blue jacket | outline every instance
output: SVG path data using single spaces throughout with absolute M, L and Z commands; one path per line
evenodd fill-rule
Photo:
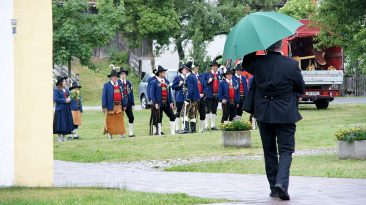
M 154 76 L 148 78 L 147 83 L 148 83 L 147 86 L 147 98 L 149 102 L 151 100 L 150 93 L 151 84 L 156 78 L 155 74 Z
M 206 72 L 205 75 L 204 75 L 207 86 L 207 88 L 206 93 L 207 93 L 206 97 L 210 99 L 214 98 L 213 97 L 213 82 L 212 80 L 209 84 L 208 82 L 210 78 L 213 78 L 213 75 L 210 70 L 209 72 Z M 218 77 L 217 75 L 219 82 L 219 84 L 222 78 L 222 75 L 218 72 Z
M 226 80 L 222 80 L 219 85 L 218 96 L 218 100 L 221 101 L 224 99 L 228 102 L 229 102 L 229 85 L 227 81 Z M 235 103 L 238 104 L 240 103 L 240 96 L 239 89 L 237 81 L 233 80 L 232 79 L 233 86 L 235 90 Z
M 102 95 L 102 108 L 104 108 L 108 110 L 113 110 L 114 104 L 114 88 L 110 81 L 108 81 L 108 82 L 104 84 Z M 122 106 L 125 107 L 126 107 L 127 101 L 126 103 L 126 98 L 122 98 Z
M 186 82 L 188 88 L 188 92 L 186 98 L 187 100 L 194 101 L 198 101 L 200 98 L 200 94 L 198 88 L 198 83 L 197 78 L 194 74 L 190 73 L 187 77 Z
M 153 105 L 158 104 L 161 106 L 162 104 L 162 91 L 161 82 L 160 82 L 156 79 L 151 82 L 150 93 L 150 95 Z M 166 78 L 165 81 L 164 79 L 166 86 L 167 84 L 168 97 L 167 102 L 168 104 L 173 103 L 171 91 L 169 84 L 170 84 L 168 80 Z
M 180 83 L 180 81 L 184 81 L 184 80 L 181 75 L 179 75 L 175 77 L 173 81 L 172 88 L 174 91 L 175 89 L 175 101 L 178 102 L 184 102 L 185 98 L 183 94 L 183 85 L 179 85 Z
M 65 98 L 63 90 L 61 90 L 57 88 L 55 88 L 53 94 L 53 101 L 56 103 L 55 110 L 61 110 L 66 106 L 71 106 L 67 103 L 66 102 L 66 98 Z M 70 94 L 68 89 L 65 89 L 65 91 L 67 94 L 68 97 L 69 95 Z
M 123 99 L 124 98 L 128 99 L 127 101 L 127 105 L 129 106 L 133 106 L 135 105 L 134 101 L 133 88 L 131 81 L 127 80 L 126 81 L 126 88 L 122 82 L 123 81 L 119 79 L 118 82 L 119 85 L 121 85 L 121 89 L 123 90 L 127 89 L 127 93 L 128 93 L 126 97 L 124 93 Z
M 71 106 L 71 110 L 76 111 L 80 110 L 80 112 L 83 112 L 82 103 L 82 99 L 81 96 L 79 100 L 73 99 L 71 99 L 70 106 Z
M 244 96 L 247 96 L 248 94 L 248 90 L 249 92 L 248 86 L 246 81 L 246 77 L 242 76 L 240 76 L 241 80 L 242 80 L 242 84 L 244 89 Z M 232 79 L 237 81 L 238 84 L 239 84 L 240 80 L 239 77 L 238 77 L 234 74 Z M 239 88 L 239 96 L 240 94 L 240 87 Z M 239 86 L 240 86 L 240 85 L 237 85 Z

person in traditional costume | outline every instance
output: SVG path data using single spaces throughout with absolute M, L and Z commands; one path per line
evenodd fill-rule
M 250 88 L 253 82 L 253 75 L 252 75 L 245 70 L 243 68 L 243 74 L 241 74 L 245 77 L 246 83 L 248 89 L 248 93 L 249 95 Z M 254 115 L 250 114 L 249 119 L 249 120 L 252 125 L 252 129 L 255 130 L 256 128 L 256 119 L 252 116 Z
M 206 105 L 205 129 L 208 129 L 208 124 L 209 118 L 211 121 L 211 130 L 217 130 L 216 125 L 215 127 L 217 112 L 218 102 L 219 102 L 217 97 L 218 95 L 219 84 L 222 77 L 220 73 L 218 71 L 220 64 L 217 62 L 218 58 L 217 56 L 210 64 L 211 70 L 206 73 L 205 74 L 205 78 L 207 86 Z
M 176 132 L 180 131 L 179 130 L 180 125 L 181 113 L 184 103 L 183 84 L 184 86 L 185 79 L 185 75 L 182 73 L 181 73 L 183 65 L 185 64 L 182 64 L 178 71 L 180 74 L 175 77 L 173 81 L 172 88 L 175 92 L 174 94 L 176 106 L 176 112 L 175 116 L 176 116 L 175 124 L 176 128 Z M 182 131 L 184 129 L 183 125 L 182 127 Z
M 175 134 L 175 116 L 173 111 L 174 107 L 169 82 L 165 77 L 166 75 L 166 69 L 159 65 L 157 69 L 156 74 L 157 78 L 151 82 L 150 95 L 152 102 L 154 120 L 153 121 L 154 126 L 157 127 L 156 134 L 158 135 L 162 135 L 161 131 L 162 129 L 162 124 L 163 111 L 170 119 L 170 134 L 173 135 Z
M 196 131 L 196 121 L 197 123 L 196 116 L 197 112 L 198 102 L 200 99 L 200 95 L 198 86 L 198 82 L 197 78 L 192 72 L 193 61 L 189 61 L 181 68 L 180 72 L 184 74 L 186 79 L 184 83 L 184 85 L 186 92 L 184 92 L 184 96 L 185 100 L 184 104 L 183 113 L 185 113 L 183 117 L 184 123 L 184 133 L 195 133 Z
M 240 97 L 239 107 L 236 112 L 236 116 L 235 116 L 234 120 L 241 120 L 241 119 L 243 112 L 243 108 L 245 97 L 247 96 L 248 92 L 248 85 L 245 77 L 243 76 L 242 75 L 243 67 L 242 69 L 241 63 L 238 63 L 234 69 L 235 75 L 233 75 L 233 80 L 234 80 L 238 83 L 239 87 L 239 91 Z
M 69 88 L 70 92 L 70 96 L 71 100 L 70 104 L 73 118 L 74 128 L 73 132 L 72 133 L 72 139 L 79 139 L 78 130 L 79 126 L 81 125 L 83 109 L 82 106 L 82 98 L 80 94 L 80 90 L 81 86 L 76 82 L 73 82 L 71 87 Z
M 226 121 L 232 121 L 236 115 L 236 111 L 239 107 L 240 100 L 239 87 L 238 82 L 232 79 L 233 74 L 232 70 L 227 70 L 225 74 L 224 72 L 225 79 L 220 82 L 218 94 L 218 99 L 222 104 L 223 115 L 222 116 L 221 123 L 223 123 Z
M 126 101 L 123 97 L 123 92 L 121 86 L 118 82 L 119 75 L 115 67 L 111 65 L 112 69 L 110 74 L 107 77 L 111 80 L 104 84 L 102 95 L 102 107 L 103 111 L 106 115 L 106 120 L 104 132 L 108 134 L 109 139 L 112 139 L 113 135 L 120 135 L 122 139 L 125 133 L 124 116 L 124 110 L 126 110 Z
M 152 72 L 154 75 L 148 78 L 147 83 L 147 96 L 149 103 L 151 100 L 150 94 L 151 92 L 151 85 L 153 81 L 157 79 L 156 73 L 157 71 L 157 67 L 159 66 L 156 66 L 152 71 Z M 156 116 L 154 116 L 155 112 L 155 109 L 153 105 L 152 104 L 151 108 L 150 125 L 150 135 L 155 135 L 157 132 L 157 123 L 154 127 L 154 121 Z M 162 131 L 160 131 L 161 135 L 162 135 L 166 134 Z M 156 64 L 159 65 L 159 63 Z
M 200 74 L 199 73 L 200 64 L 196 63 L 193 66 L 193 74 L 196 76 L 198 85 L 198 89 L 200 96 L 200 98 L 198 102 L 198 110 L 200 117 L 200 122 L 199 133 L 203 133 L 203 132 L 205 128 L 206 110 L 205 97 L 207 90 L 207 85 L 205 80 L 204 75 Z
M 123 93 L 123 97 L 127 103 L 125 112 L 127 116 L 129 121 L 128 132 L 129 137 L 135 137 L 134 128 L 134 116 L 133 112 L 135 104 L 134 101 L 133 89 L 132 82 L 126 79 L 126 78 L 128 75 L 128 71 L 121 67 L 119 72 L 120 78 L 118 81 L 118 82 L 121 87 Z
M 56 88 L 54 89 L 53 96 L 53 101 L 56 103 L 55 108 L 53 124 L 53 133 L 58 135 L 58 142 L 64 142 L 65 140 L 65 135 L 71 134 L 74 129 L 74 124 L 72 115 L 71 110 L 70 102 L 71 102 L 69 90 L 67 89 L 66 88 L 66 81 L 67 77 L 59 76 L 57 77 Z

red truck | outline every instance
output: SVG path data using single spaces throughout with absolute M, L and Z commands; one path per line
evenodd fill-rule
M 309 20 L 304 19 L 299 21 L 304 24 L 304 25 L 297 29 L 296 33 L 294 35 L 287 38 L 283 41 L 283 55 L 290 57 L 298 61 L 305 83 L 305 91 L 301 97 L 300 103 L 311 104 L 315 104 L 318 109 L 327 109 L 330 102 L 334 100 L 334 97 L 340 96 L 339 85 L 343 84 L 344 66 L 344 59 L 343 48 L 339 47 L 331 47 L 320 50 L 314 47 L 314 38 L 319 32 L 319 28 L 311 27 Z

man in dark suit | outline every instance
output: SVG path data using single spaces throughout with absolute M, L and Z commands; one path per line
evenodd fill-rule
M 295 141 L 294 137 L 296 129 L 296 122 L 302 119 L 296 105 L 296 95 L 304 92 L 304 81 L 296 61 L 281 55 L 281 41 L 278 41 L 267 49 L 267 55 L 257 56 L 255 52 L 244 56 L 242 66 L 250 73 L 254 75 L 255 86 L 249 90 L 254 92 L 253 108 L 254 116 L 257 120 L 262 141 L 265 163 L 266 172 L 271 191 L 270 197 L 279 197 L 283 200 L 289 200 L 288 188 L 289 184 L 289 174 L 292 158 L 292 154 L 295 148 Z M 277 151 L 277 143 L 278 145 L 279 158 Z

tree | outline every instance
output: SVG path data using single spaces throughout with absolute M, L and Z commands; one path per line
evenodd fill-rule
M 229 1 L 220 1 L 215 4 L 210 3 L 206 1 L 175 0 L 175 7 L 177 14 L 178 12 L 181 27 L 180 31 L 176 33 L 175 40 L 175 45 L 181 60 L 185 60 L 185 54 L 183 48 L 185 43 L 190 42 L 192 43 L 192 48 L 189 52 L 190 56 L 201 63 L 207 62 L 206 55 L 206 48 L 208 43 L 213 40 L 215 36 L 225 34 L 227 34 L 234 25 L 244 16 L 250 11 L 249 7 L 243 4 Z
M 169 44 L 169 39 L 174 36 L 177 31 L 180 30 L 179 20 L 177 14 L 174 9 L 173 0 L 125 0 L 126 16 L 126 21 L 122 29 L 124 36 L 126 36 L 130 47 L 139 47 L 145 39 L 148 43 L 148 49 L 151 49 L 148 53 L 153 60 L 152 46 L 154 39 L 160 45 L 164 45 Z
M 288 0 L 284 7 L 280 8 L 279 11 L 280 12 L 286 14 L 295 18 L 299 20 L 302 19 L 308 19 L 311 15 L 315 14 L 316 10 L 316 6 L 313 1 L 314 0 Z
M 89 11 L 90 7 L 87 0 L 68 0 L 60 1 L 52 0 L 53 10 L 53 59 L 55 64 L 68 65 L 68 75 L 71 76 L 71 62 L 74 57 L 78 58 L 82 65 L 86 65 L 93 69 L 95 67 L 91 62 L 92 51 L 94 47 L 102 46 L 108 43 L 114 36 L 124 19 L 124 11 L 123 4 L 116 4 L 111 0 L 102 0 L 96 5 L 97 9 L 95 14 Z
M 354 70 L 357 73 L 362 72 L 366 72 L 366 26 L 365 28 L 366 20 L 366 4 L 364 0 L 341 1 L 335 0 L 322 0 L 317 12 L 317 16 L 315 16 L 313 20 L 321 27 L 321 31 L 317 38 L 318 42 L 316 46 L 321 47 L 339 46 L 343 47 L 346 55 L 351 64 L 356 66 Z

